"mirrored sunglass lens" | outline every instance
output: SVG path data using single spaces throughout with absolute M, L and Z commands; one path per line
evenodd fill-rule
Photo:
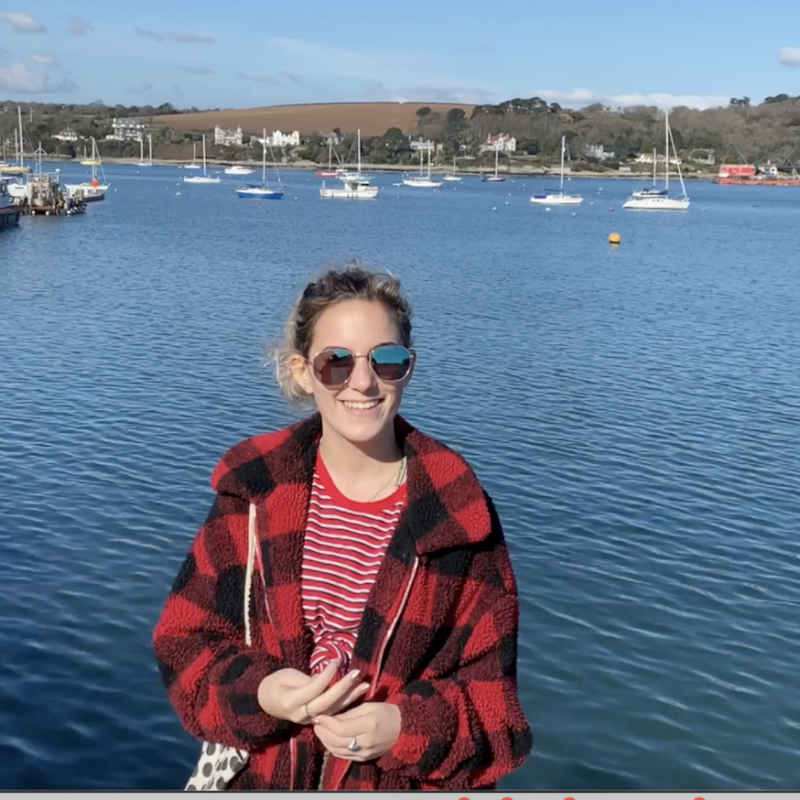
M 387 345 L 376 348 L 372 353 L 372 365 L 376 375 L 381 379 L 387 381 L 399 381 L 405 378 L 409 372 L 411 361 L 411 355 L 408 349 L 402 346 Z
M 327 386 L 339 386 L 347 382 L 353 370 L 353 356 L 349 351 L 341 349 L 323 352 L 315 359 L 314 367 L 320 381 Z

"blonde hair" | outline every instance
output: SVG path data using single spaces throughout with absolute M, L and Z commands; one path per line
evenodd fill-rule
M 399 279 L 389 274 L 364 269 L 356 260 L 342 270 L 331 269 L 309 283 L 296 301 L 286 321 L 283 343 L 273 351 L 278 383 L 286 399 L 291 403 L 299 404 L 310 399 L 309 395 L 297 382 L 292 372 L 291 365 L 292 358 L 298 355 L 307 359 L 316 321 L 326 309 L 340 302 L 351 300 L 380 301 L 399 329 L 403 345 L 411 348 L 411 306 L 402 291 Z

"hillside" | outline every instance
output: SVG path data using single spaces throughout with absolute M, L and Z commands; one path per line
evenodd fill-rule
M 474 106 L 467 104 L 431 103 L 381 103 L 340 103 L 278 106 L 242 110 L 230 109 L 154 116 L 153 122 L 180 131 L 196 131 L 213 129 L 215 125 L 228 128 L 241 126 L 246 134 L 259 134 L 264 127 L 269 132 L 280 130 L 284 132 L 297 130 L 305 134 L 329 132 L 337 128 L 343 131 L 353 132 L 360 128 L 364 137 L 381 136 L 389 129 L 395 127 L 407 134 L 414 132 L 417 121 L 417 110 L 424 107 L 443 114 L 453 108 L 462 108 L 469 119 Z

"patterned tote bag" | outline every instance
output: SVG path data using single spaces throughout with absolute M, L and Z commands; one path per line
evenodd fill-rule
M 186 786 L 184 791 L 225 791 L 233 779 L 248 764 L 249 752 L 235 748 L 209 742 L 203 742 L 199 760 Z M 253 568 L 257 547 L 256 524 L 256 505 L 251 503 L 249 509 L 248 534 L 248 559 L 246 569 L 244 599 L 245 640 L 248 647 L 252 645 L 251 628 L 249 614 L 249 600 L 251 592 Z

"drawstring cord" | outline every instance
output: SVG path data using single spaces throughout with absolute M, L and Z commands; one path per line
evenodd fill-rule
M 250 611 L 250 598 L 252 587 L 253 570 L 257 545 L 256 526 L 256 504 L 250 503 L 249 509 L 248 532 L 248 554 L 246 567 L 244 601 L 244 612 L 245 640 L 247 647 L 251 646 L 252 641 L 251 634 Z

